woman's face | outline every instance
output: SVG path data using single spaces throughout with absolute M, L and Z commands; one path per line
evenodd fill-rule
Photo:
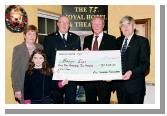
M 30 44 L 34 44 L 36 40 L 37 36 L 35 31 L 31 30 L 29 30 L 26 34 L 25 36 L 24 34 L 24 36 L 26 43 Z
M 44 57 L 40 54 L 36 53 L 38 54 L 34 54 L 32 61 L 33 61 L 35 65 L 34 68 L 42 68 L 42 65 L 44 61 Z

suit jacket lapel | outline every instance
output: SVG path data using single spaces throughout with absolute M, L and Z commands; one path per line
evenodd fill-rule
M 59 32 L 56 33 L 57 38 L 59 38 L 59 40 L 62 40 L 62 38 Z
M 99 50 L 102 48 L 105 43 L 106 35 L 104 32 L 103 35 L 101 42 L 99 46 Z
M 131 39 L 127 47 L 127 48 L 126 52 L 127 51 L 132 47 L 130 46 L 134 45 L 135 39 L 135 34 L 134 34 Z
M 130 50 L 135 48 L 133 47 L 135 44 L 135 39 L 136 41 L 135 36 L 135 34 L 134 34 L 131 39 L 129 43 L 125 52 L 125 54 L 127 57 L 125 58 L 128 58 L 130 56 L 128 55 Z
M 55 38 L 57 39 L 57 43 L 61 43 L 59 44 L 64 45 L 64 43 L 61 36 L 59 32 L 56 32 L 55 35 L 56 37 Z
M 71 47 L 73 46 L 73 43 L 75 43 L 74 39 L 72 38 L 72 34 L 69 32 L 68 31 L 67 40 L 68 47 Z M 72 49 L 73 48 L 71 48 L 71 49 Z
M 71 39 L 71 33 L 69 31 L 67 37 L 67 42 L 71 42 L 72 37 Z
M 89 41 L 88 46 L 90 50 L 91 50 L 93 42 L 93 35 L 91 35 L 89 39 Z

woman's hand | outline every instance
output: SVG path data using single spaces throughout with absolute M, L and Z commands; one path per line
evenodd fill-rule
M 16 91 L 14 96 L 20 100 L 22 99 L 22 95 L 21 91 Z

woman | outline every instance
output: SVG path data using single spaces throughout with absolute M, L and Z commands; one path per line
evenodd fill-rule
M 33 51 L 37 48 L 42 49 L 42 46 L 36 43 L 36 42 L 38 35 L 36 26 L 32 25 L 27 25 L 29 26 L 25 27 L 23 34 L 24 38 L 24 42 L 14 47 L 12 61 L 12 72 L 11 70 L 12 85 L 14 92 L 15 100 L 20 103 L 23 103 L 24 98 L 23 97 L 23 93 L 24 81 L 25 73 L 27 69 L 28 61 Z

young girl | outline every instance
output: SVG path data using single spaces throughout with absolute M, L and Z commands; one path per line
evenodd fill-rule
M 29 60 L 28 66 L 28 70 L 26 71 L 24 85 L 24 103 L 27 104 L 31 103 L 32 104 L 48 104 L 53 103 L 53 102 L 50 96 L 51 92 L 51 89 L 57 87 L 58 84 L 57 81 L 53 81 L 52 78 L 52 70 L 50 69 L 46 60 L 46 55 L 45 55 L 43 50 L 37 49 L 35 50 L 34 50 Z

